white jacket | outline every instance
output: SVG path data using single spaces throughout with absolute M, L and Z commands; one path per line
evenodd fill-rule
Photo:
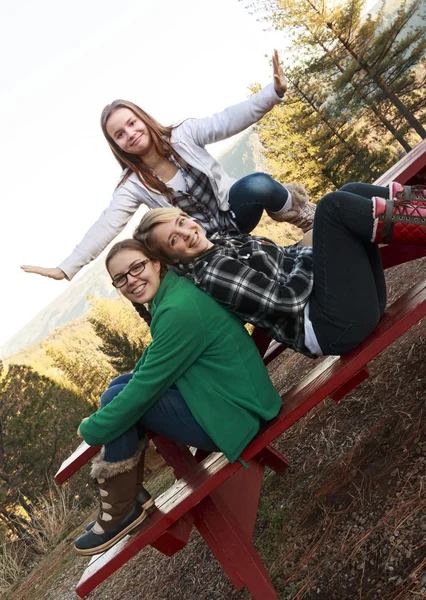
M 245 101 L 206 118 L 187 120 L 173 130 L 171 140 L 174 150 L 189 164 L 208 176 L 221 210 L 229 210 L 228 198 L 229 190 L 235 180 L 226 173 L 221 166 L 205 149 L 205 145 L 228 138 L 244 130 L 258 121 L 277 104 L 283 100 L 276 93 L 272 83 Z M 84 266 L 97 257 L 116 236 L 120 233 L 142 203 L 151 208 L 170 206 L 168 200 L 163 196 L 150 191 L 141 182 L 133 172 L 128 179 L 115 190 L 110 204 L 102 213 L 70 255 L 58 266 L 70 280 Z

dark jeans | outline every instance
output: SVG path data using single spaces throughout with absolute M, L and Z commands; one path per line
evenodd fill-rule
M 234 212 L 239 231 L 243 233 L 250 233 L 256 226 L 260 220 L 264 209 L 276 212 L 283 208 L 288 197 L 287 191 L 285 187 L 270 176 L 264 173 L 255 173 L 244 177 L 235 182 L 230 189 L 229 196 L 230 209 Z
M 132 427 L 124 434 L 109 444 L 105 445 L 105 461 L 110 462 L 117 462 L 134 456 L 137 450 L 139 439 L 143 438 L 147 430 L 160 434 L 175 441 L 201 449 L 213 451 L 218 450 L 216 445 L 193 417 L 182 396 L 175 386 L 172 386 L 141 418 L 136 425 Z M 125 386 L 131 378 L 133 374 L 126 374 L 113 379 L 107 390 L 102 394 L 100 404 L 101 408 L 107 405 Z
M 361 343 L 375 328 L 385 309 L 386 303 L 386 288 L 382 264 L 378 246 L 370 241 L 373 229 L 372 196 L 379 196 L 387 198 L 389 194 L 388 188 L 359 183 L 351 183 L 342 187 L 339 191 L 328 194 L 319 201 L 315 214 L 313 230 L 313 257 L 314 285 L 309 304 L 311 321 L 319 344 L 325 355 L 341 355 L 347 353 Z

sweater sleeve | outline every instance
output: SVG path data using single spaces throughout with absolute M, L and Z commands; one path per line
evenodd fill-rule
M 280 98 L 275 91 L 274 85 L 271 83 L 261 90 L 246 100 L 240 103 L 227 108 L 220 112 L 216 113 L 211 116 L 199 119 L 192 119 L 185 121 L 181 126 L 182 132 L 190 136 L 198 146 L 204 147 L 207 144 L 213 143 L 230 137 L 244 130 L 258 121 L 277 104 L 282 102 L 284 98 Z
M 291 271 L 279 280 L 269 275 L 266 260 L 259 265 L 259 270 L 245 264 L 240 259 L 220 255 L 213 261 L 208 264 L 203 263 L 203 268 L 194 277 L 193 281 L 198 287 L 213 297 L 221 304 L 232 312 L 255 316 L 266 315 L 287 317 L 293 317 L 299 314 L 306 304 L 312 291 L 312 248 L 306 247 L 299 250 Z
M 141 204 L 141 200 L 136 198 L 132 193 L 121 187 L 114 192 L 113 198 L 110 204 L 101 214 L 97 221 L 93 224 L 73 251 L 58 267 L 63 271 L 70 281 L 80 269 L 98 256 L 107 246 L 123 229 Z
M 178 307 L 168 308 L 161 312 L 155 326 L 153 321 L 153 339 L 143 361 L 139 362 L 132 378 L 121 392 L 106 406 L 92 415 L 80 425 L 81 435 L 89 445 L 100 445 L 109 443 L 123 434 L 140 419 L 143 414 L 150 409 L 165 391 L 195 362 L 205 349 L 206 342 L 205 325 L 196 303 L 188 296 L 184 305 Z

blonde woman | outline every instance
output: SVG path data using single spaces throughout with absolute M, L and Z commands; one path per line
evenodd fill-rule
M 245 322 L 250 322 L 273 338 L 308 356 L 341 355 L 353 349 L 373 331 L 384 311 L 386 303 L 386 288 L 378 243 L 418 243 L 426 246 L 426 195 L 424 189 L 406 187 L 393 183 L 389 188 L 359 183 L 351 183 L 321 199 L 317 206 L 313 229 L 313 240 L 287 247 L 281 247 L 267 239 L 245 235 L 207 237 L 199 223 L 178 209 L 160 209 L 145 215 L 134 233 L 134 237 L 141 242 L 147 255 L 157 257 L 175 266 L 177 270 Z

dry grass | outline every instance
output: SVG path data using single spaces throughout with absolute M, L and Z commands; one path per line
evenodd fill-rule
M 32 526 L 34 531 L 33 544 L 39 553 L 43 554 L 49 551 L 58 544 L 75 525 L 77 521 L 78 523 L 80 510 L 78 498 L 72 494 L 67 486 L 59 487 L 53 481 L 49 486 L 47 494 L 40 496 L 37 509 L 32 516 Z
M 20 546 L 13 542 L 3 542 L 0 547 L 0 597 L 3 598 L 8 591 L 25 575 L 27 569 L 25 565 L 26 559 L 25 546 Z

